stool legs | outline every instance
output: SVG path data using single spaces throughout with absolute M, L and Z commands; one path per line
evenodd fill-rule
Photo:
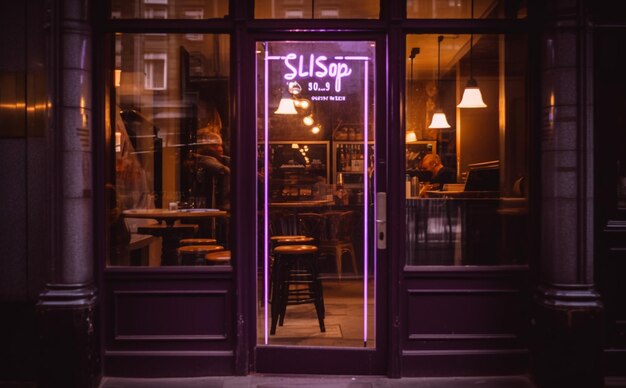
M 277 325 L 283 326 L 287 304 L 296 304 L 313 303 L 315 307 L 321 333 L 326 331 L 324 322 L 325 314 L 322 285 L 318 275 L 317 264 L 317 255 L 283 255 L 277 254 L 275 257 L 274 267 L 272 272 L 271 303 L 271 323 L 270 334 L 275 334 Z

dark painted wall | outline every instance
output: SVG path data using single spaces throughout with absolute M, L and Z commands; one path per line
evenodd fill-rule
M 626 287 L 624 276 L 626 272 L 626 76 L 623 70 L 624 60 L 604 60 L 612 57 L 616 47 L 620 47 L 626 38 L 626 28 L 601 30 L 596 32 L 594 41 L 596 62 L 594 83 L 596 87 L 595 94 L 595 149 L 597 172 L 595 177 L 596 199 L 596 242 L 595 263 L 597 283 L 603 298 L 605 309 L 605 374 L 610 375 L 626 375 Z
M 43 287 L 45 256 L 50 254 L 50 244 L 52 233 L 49 229 L 49 204 L 47 196 L 48 178 L 46 171 L 47 146 L 46 113 L 47 100 L 46 91 L 44 1 L 40 0 L 0 2 L 0 99 L 0 201 L 2 208 L 0 212 L 0 309 L 2 317 L 0 323 L 0 382 L 10 380 L 34 380 L 38 363 L 35 306 L 37 296 Z

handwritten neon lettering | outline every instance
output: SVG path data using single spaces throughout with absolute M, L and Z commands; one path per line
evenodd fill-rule
M 341 92 L 341 87 L 342 79 L 352 74 L 352 70 L 346 63 L 340 62 L 332 62 L 328 63 L 328 57 L 323 55 L 317 56 L 314 54 L 310 54 L 307 60 L 304 55 L 297 55 L 294 53 L 289 53 L 284 58 L 285 65 L 290 71 L 284 75 L 284 79 L 290 81 L 298 77 L 302 78 L 314 76 L 318 78 L 324 78 L 329 77 L 335 79 L 334 86 L 336 92 Z

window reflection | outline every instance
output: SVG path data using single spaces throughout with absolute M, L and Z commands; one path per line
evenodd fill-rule
M 229 56 L 228 35 L 148 34 L 116 34 L 114 130 L 111 139 L 115 156 L 115 175 L 106 187 L 110 209 L 110 250 L 109 265 L 134 265 L 149 266 L 172 265 L 207 265 L 228 263 L 230 242 L 229 234 L 230 188 L 230 127 L 228 110 Z
M 198 19 L 223 18 L 228 15 L 228 0 L 111 0 L 111 18 L 116 19 L 124 18 L 151 19 Z
M 525 114 L 526 108 L 525 38 L 520 36 L 485 35 L 408 35 L 407 39 L 406 136 L 406 259 L 408 265 L 489 265 L 526 263 L 527 220 L 528 174 L 528 125 Z M 485 104 L 480 107 L 466 108 L 460 103 L 467 83 L 481 90 Z M 432 125 L 436 113 L 446 113 L 450 128 Z
M 262 19 L 351 19 L 359 18 L 364 19 L 375 19 L 379 18 L 380 5 L 378 0 L 274 0 L 255 0 L 255 18 Z
M 521 19 L 526 18 L 527 10 L 526 0 L 515 1 L 493 0 L 407 0 L 407 17 L 417 19 L 469 19 L 473 18 L 494 19 L 506 18 L 509 19 Z M 473 17 L 472 14 L 472 4 L 473 6 Z

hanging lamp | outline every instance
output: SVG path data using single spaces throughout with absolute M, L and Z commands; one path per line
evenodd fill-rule
M 438 38 L 438 56 L 437 79 L 437 108 L 434 113 L 430 124 L 428 128 L 437 129 L 442 129 L 451 127 L 447 121 L 446 115 L 440 107 L 439 101 L 440 81 L 440 46 L 443 39 L 443 37 L 441 34 Z
M 284 91 L 283 93 L 277 109 L 274 113 L 277 114 L 290 115 L 294 115 L 298 113 L 295 108 L 294 101 L 290 93 Z
M 463 94 L 461 102 L 456 107 L 463 108 L 486 108 L 487 106 L 483 100 L 482 95 L 477 82 L 473 77 L 473 32 L 470 36 L 470 76 L 468 80 L 465 88 Z M 473 0 L 472 0 L 471 5 L 471 19 L 475 18 L 474 17 L 474 4 Z
M 408 56 L 411 61 L 411 81 L 409 84 L 409 88 L 413 91 L 414 86 L 413 83 L 413 59 L 415 59 L 415 56 L 420 53 L 420 47 L 413 47 L 411 50 L 411 54 Z M 405 143 L 411 143 L 417 140 L 417 134 L 413 131 L 407 131 L 405 134 Z M 416 95 L 413 93 L 408 93 L 409 97 Z

